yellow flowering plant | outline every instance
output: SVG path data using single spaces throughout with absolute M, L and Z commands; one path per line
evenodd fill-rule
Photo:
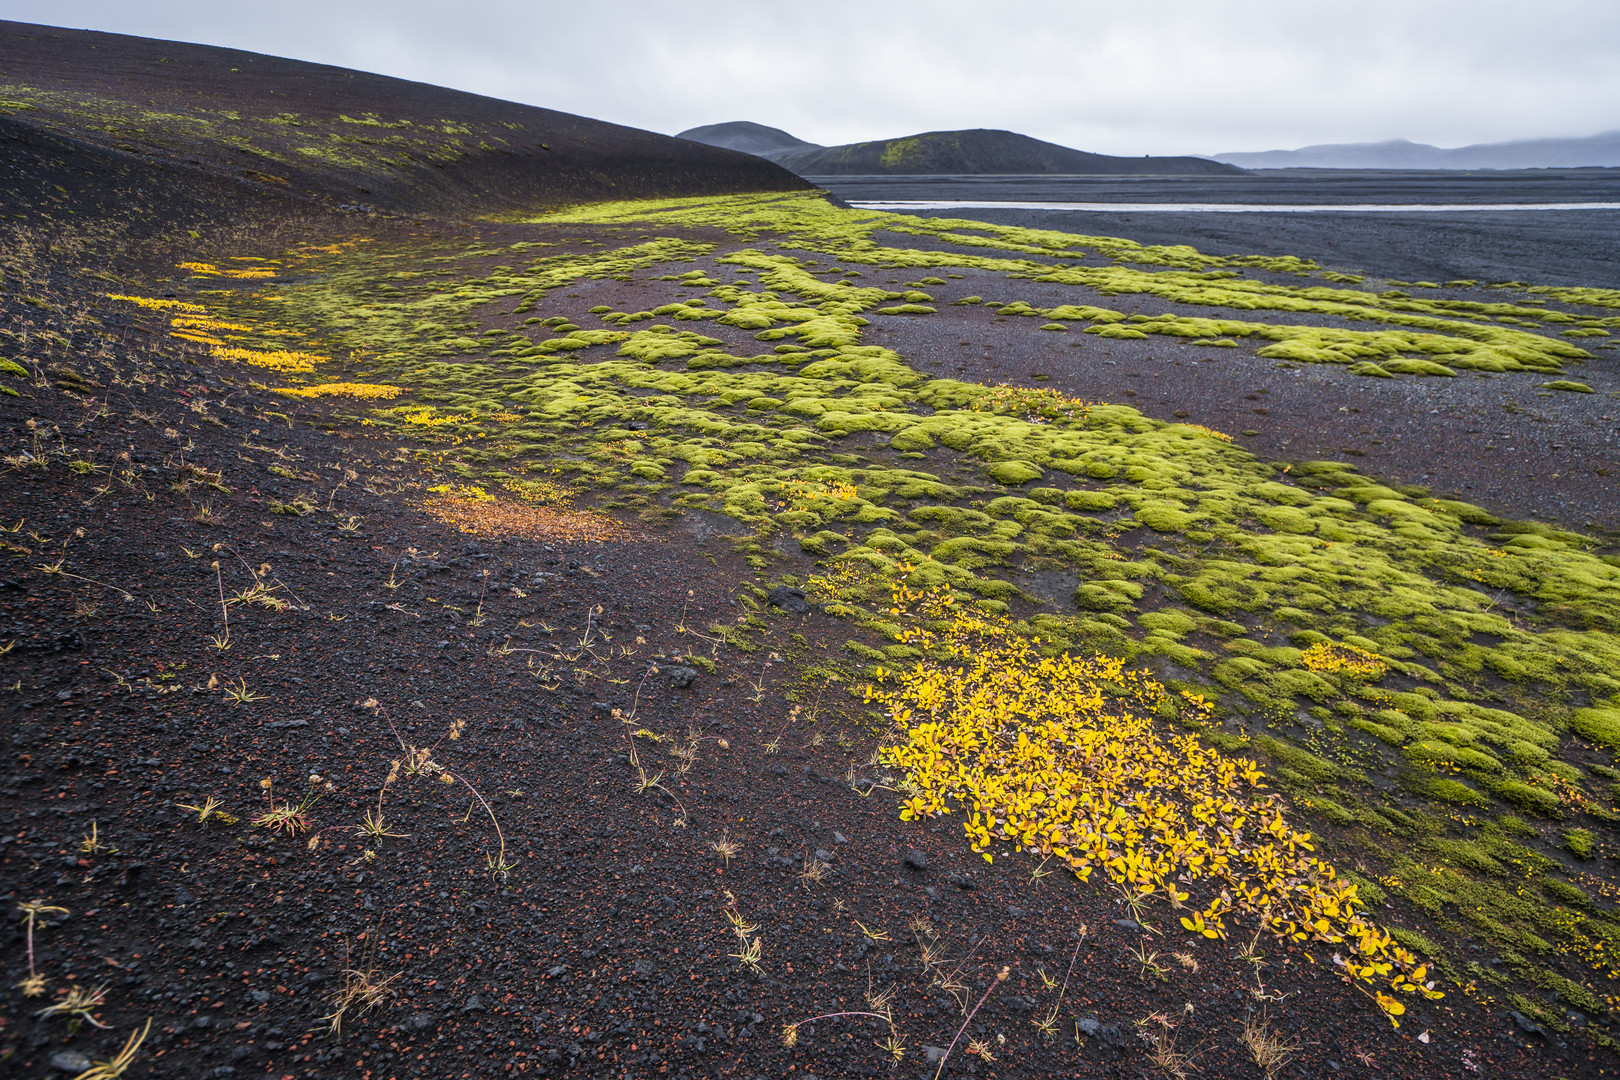
M 896 739 L 883 752 L 883 763 L 905 770 L 908 780 L 899 814 L 904 821 L 960 812 L 971 847 L 989 861 L 991 842 L 1002 841 L 1066 865 L 1083 881 L 1096 874 L 1141 900 L 1163 897 L 1180 911 L 1183 928 L 1210 938 L 1225 937 L 1227 916 L 1246 916 L 1280 939 L 1333 945 L 1341 975 L 1373 1000 L 1395 1025 L 1404 1009 L 1389 992 L 1439 997 L 1422 964 L 1362 915 L 1356 887 L 1315 855 L 1311 836 L 1290 826 L 1281 796 L 1265 791 L 1264 776 L 1254 760 L 1225 756 L 1190 734 L 1161 734 L 1156 718 L 1206 719 L 1212 706 L 1197 695 L 1173 695 L 1145 672 L 1127 670 L 1123 661 L 1108 657 L 1042 656 L 1039 639 L 1018 634 L 1006 623 L 959 610 L 945 590 L 918 592 L 898 585 L 890 611 L 911 625 L 896 637 L 927 657 L 906 673 L 877 669 L 865 695 L 888 710 Z M 1195 882 L 1214 894 L 1203 907 L 1184 907 Z

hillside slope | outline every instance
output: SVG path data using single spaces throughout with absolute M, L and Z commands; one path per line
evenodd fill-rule
M 781 129 L 746 121 L 735 121 L 695 127 L 678 133 L 675 137 L 718 147 L 731 149 L 772 159 L 782 154 L 803 150 L 822 149 L 821 145 L 802 140 Z
M 860 143 L 774 155 L 774 160 L 801 176 L 972 174 L 1208 175 L 1239 173 L 1235 166 L 1193 157 L 1159 157 L 1127 158 L 1083 152 L 1004 130 L 976 129 L 959 131 L 930 132 L 897 139 Z
M 529 207 L 604 198 L 803 188 L 802 180 L 757 157 L 545 109 L 388 77 L 236 50 L 0 21 L 0 113 L 7 114 L 5 142 L 13 151 L 50 135 L 137 161 L 261 190 L 406 212 Z

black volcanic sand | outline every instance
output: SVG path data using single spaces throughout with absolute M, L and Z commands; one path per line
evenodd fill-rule
M 1121 203 L 1120 211 L 977 209 L 929 209 L 918 213 L 1094 235 L 1119 236 L 1145 244 L 1187 244 L 1213 254 L 1297 255 L 1337 269 L 1402 280 L 1528 281 L 1539 284 L 1620 287 L 1620 210 L 1306 213 L 1130 212 L 1128 203 L 1226 203 L 1272 205 L 1367 203 L 1432 204 L 1535 202 L 1620 202 L 1620 169 L 1580 169 L 1471 174 L 1276 170 L 1235 177 L 1158 177 L 1135 179 L 1104 177 L 817 177 L 812 180 L 845 201 L 934 199 Z
M 1594 1051 L 1529 1035 L 1459 993 L 1413 1006 L 1398 1034 L 1327 971 L 1266 942 L 1259 970 L 1224 946 L 1177 932 L 1148 937 L 1105 892 L 1032 879 L 1028 863 L 978 859 L 950 823 L 901 823 L 888 792 L 864 798 L 843 777 L 871 740 L 863 718 L 827 699 L 820 723 L 792 722 L 786 694 L 819 704 L 850 628 L 837 618 L 765 609 L 754 617 L 766 647 L 749 654 L 682 633 L 748 616 L 735 591 L 757 576 L 700 522 L 670 531 L 627 519 L 619 539 L 592 542 L 560 520 L 542 533 L 486 539 L 459 534 L 417 508 L 422 472 L 410 446 L 333 418 L 332 402 L 294 403 L 126 316 L 68 276 L 34 287 L 62 309 L 101 311 L 106 325 L 81 337 L 113 371 L 146 379 L 114 390 L 114 411 L 41 387 L 0 400 L 0 453 L 29 453 L 39 426 L 69 433 L 71 455 L 118 464 L 119 479 L 25 466 L 3 473 L 6 510 L 24 519 L 0 582 L 0 639 L 12 641 L 3 706 L 11 760 L 0 794 L 0 870 L 13 900 L 47 898 L 71 912 L 36 927 L 36 959 L 52 990 L 107 981 L 106 1032 L 72 1032 L 14 993 L 3 998 L 0 1052 L 17 1076 L 40 1077 L 109 1057 L 149 1015 L 155 1022 L 129 1076 L 323 1078 L 933 1076 L 926 1048 L 950 1043 L 962 1008 L 922 974 L 908 923 L 929 918 L 979 996 L 1002 965 L 1011 973 L 965 1029 L 996 1056 L 988 1065 L 955 1048 L 950 1075 L 1015 1078 L 1155 1075 L 1134 1023 L 1161 1013 L 1205 1076 L 1257 1076 L 1236 1036 L 1262 978 L 1266 1012 L 1297 1048 L 1294 1076 L 1450 1077 L 1462 1051 L 1493 1076 L 1598 1075 Z M 488 798 L 516 867 L 493 880 L 482 861 L 497 845 L 488 819 L 464 788 L 406 776 L 382 800 L 391 837 L 369 842 L 354 833 L 402 746 L 423 745 Z M 679 807 L 659 792 L 636 794 L 618 707 L 665 736 L 694 727 L 703 737 Z M 299 797 L 311 773 L 335 783 L 310 812 L 324 845 L 240 825 L 198 824 L 192 807 L 215 795 L 242 818 L 266 808 L 260 778 L 275 777 L 275 797 Z M 965 354 L 936 336 L 1002 333 L 988 311 L 949 309 L 941 320 L 882 319 L 872 329 L 919 359 Z M 822 1021 L 784 1048 L 782 1023 L 851 1008 L 892 984 L 907 1057 L 889 1068 L 876 1022 Z M 348 968 L 397 975 L 383 1008 L 328 1035 L 323 1021 Z M 256 570 L 294 610 L 231 607 L 232 648 L 217 651 L 219 592 L 247 588 Z M 731 900 L 764 939 L 763 975 L 740 971 L 724 910 Z M 669 287 L 642 280 L 581 282 L 562 298 L 580 306 Z M 1079 956 L 1050 1042 L 1033 1025 L 1052 1000 L 1040 977 L 1057 978 Z M 270 506 L 314 485 L 331 511 L 285 517 Z M 105 587 L 48 575 L 37 564 L 60 550 Z M 8 983 L 26 973 L 19 917 L 8 927 Z M 6 296 L 7 326 L 38 326 L 44 310 Z M 833 867 L 819 886 L 795 878 L 809 854 Z M 688 650 L 716 664 L 671 678 Z M 723 836 L 743 845 L 729 863 L 707 845 Z M 576 652 L 592 626 L 601 661 Z M 640 752 L 666 770 L 672 761 L 647 741 Z M 104 850 L 81 848 L 94 821 Z M 226 490 L 196 488 L 199 469 Z M 1131 949 L 1162 965 L 1149 976 Z M 393 726 L 364 703 L 386 702 Z

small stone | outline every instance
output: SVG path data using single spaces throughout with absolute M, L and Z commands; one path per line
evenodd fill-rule
M 461 1009 L 461 1013 L 476 1012 L 484 1012 L 486 1010 L 477 994 L 473 994 L 468 999 Z
M 1114 919 L 1115 925 L 1128 931 L 1136 932 L 1140 932 L 1143 928 L 1137 921 L 1127 918 Z
M 827 850 L 818 848 L 815 853 L 817 858 L 823 862 L 830 862 L 834 859 L 834 855 Z
M 1013 918 L 1021 918 L 1024 914 L 1024 910 L 1021 908 L 1010 904 L 1007 909 L 1008 915 Z
M 407 1026 L 414 1030 L 420 1031 L 425 1030 L 433 1026 L 434 1022 L 431 1016 L 425 1013 L 420 1012 L 413 1015 L 407 1022 Z
M 91 1068 L 92 1062 L 85 1055 L 69 1050 L 63 1050 L 52 1054 L 49 1060 L 52 1068 L 69 1073 L 77 1074 Z
M 846 844 L 850 841 L 840 832 L 835 830 L 833 833 L 833 839 L 836 844 Z
M 967 875 L 959 874 L 952 874 L 948 876 L 949 882 L 962 890 L 971 890 L 975 887 L 973 882 Z
M 1094 1018 L 1081 1018 L 1076 1021 L 1077 1030 L 1079 1034 L 1095 1039 L 1100 1046 L 1107 1049 L 1117 1049 L 1125 1045 L 1126 1040 L 1118 1025 L 1104 1025 Z
M 919 872 L 927 871 L 929 863 L 926 854 L 918 849 L 911 849 L 904 858 L 903 863 L 906 867 Z
M 654 972 L 655 968 L 654 964 L 649 960 L 642 959 L 634 962 L 633 967 L 635 974 L 642 976 L 646 976 L 650 975 Z
M 772 765 L 772 771 L 776 776 L 783 777 L 788 776 L 788 769 L 780 764 Z
M 811 604 L 806 600 L 804 592 L 799 589 L 786 586 L 778 586 L 769 592 L 768 601 L 771 605 L 788 612 L 796 614 L 808 614 L 813 610 Z
M 1540 1036 L 1551 1041 L 1551 1037 L 1541 1025 L 1518 1011 L 1511 1011 L 1510 1014 L 1516 1025 L 1524 1032 Z
M 567 970 L 566 965 L 558 965 L 551 968 L 547 971 L 547 976 L 555 978 L 564 974 Z
M 682 689 L 690 687 L 697 677 L 697 671 L 690 667 L 679 666 L 667 669 L 673 688 Z
M 262 990 L 254 990 L 249 993 L 250 999 L 255 1003 L 261 1005 L 267 1004 L 270 999 L 270 993 Z
M 937 1064 L 943 1060 L 947 1052 L 946 1048 L 936 1047 L 938 1046 L 924 1045 L 923 1050 L 928 1064 Z

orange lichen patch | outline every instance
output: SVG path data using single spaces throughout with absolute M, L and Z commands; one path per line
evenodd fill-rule
M 536 541 L 569 540 L 602 541 L 631 539 L 631 535 L 622 524 L 600 512 L 534 506 L 487 497 L 481 498 L 439 494 L 424 500 L 420 506 L 426 513 L 464 533 L 491 539 L 513 537 Z
M 391 399 L 398 396 L 402 391 L 401 387 L 383 384 L 373 384 L 345 382 L 319 384 L 305 387 L 276 388 L 275 392 L 283 395 L 306 398 L 316 398 L 326 396 L 343 396 L 370 399 Z

